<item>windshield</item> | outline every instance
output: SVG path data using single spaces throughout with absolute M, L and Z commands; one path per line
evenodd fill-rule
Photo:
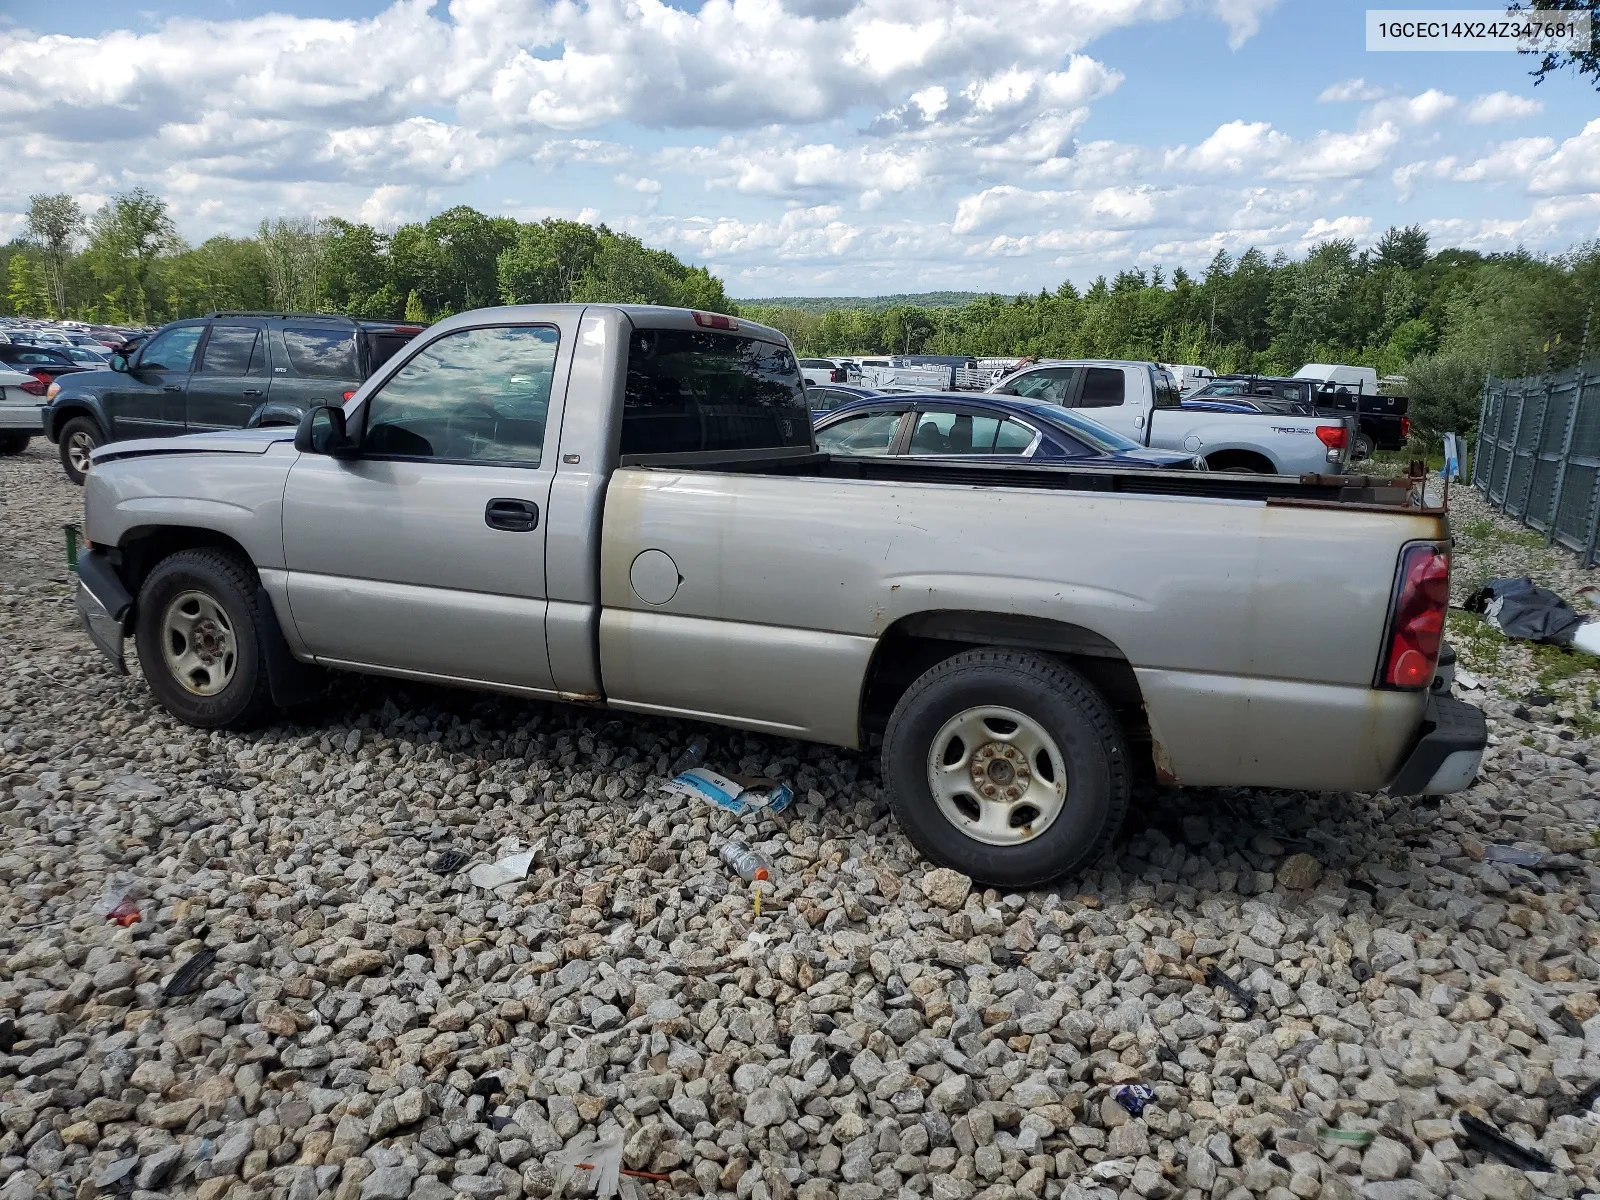
M 1105 453 L 1121 453 L 1145 449 L 1141 444 L 1092 420 L 1056 405 L 1020 405 L 1030 416 L 1049 424 L 1079 439 L 1098 451 Z

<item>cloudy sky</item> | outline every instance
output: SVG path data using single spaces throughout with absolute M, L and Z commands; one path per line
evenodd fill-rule
M 1441 244 L 1554 252 L 1600 234 L 1600 94 L 1572 75 L 1533 86 L 1525 60 L 1508 53 L 1367 53 L 1362 6 L 1346 0 L 406 0 L 188 0 L 146 8 L 88 0 L 5 0 L 0 34 L 0 239 L 18 232 L 30 192 L 70 191 L 91 207 L 134 184 L 164 193 L 186 238 L 250 230 L 265 216 L 337 213 L 389 228 L 459 203 L 526 219 L 554 214 L 620 226 L 722 274 L 734 295 L 861 294 L 946 288 L 1013 291 L 1087 280 L 1129 265 L 1201 268 L 1219 248 L 1299 251 L 1330 235 L 1369 244 L 1388 224 L 1421 222 Z

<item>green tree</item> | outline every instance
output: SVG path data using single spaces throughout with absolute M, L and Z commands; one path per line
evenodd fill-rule
M 153 268 L 158 256 L 179 251 L 183 245 L 170 218 L 166 201 L 140 187 L 116 196 L 95 214 L 90 223 L 88 254 L 109 307 L 135 317 L 148 324 L 156 314 L 148 301 Z
M 1600 89 L 1600 0 L 1530 0 L 1525 6 L 1537 12 L 1554 14 L 1588 12 L 1591 16 L 1590 40 L 1588 46 L 1568 51 L 1524 50 L 1538 59 L 1538 64 L 1531 73 L 1538 85 L 1550 74 L 1567 69 L 1575 70 L 1581 76 L 1592 76 L 1596 89 Z M 1519 2 L 1512 7 L 1523 8 L 1523 4 Z
M 1422 267 L 1428 260 L 1429 237 L 1420 225 L 1413 224 L 1403 228 L 1390 227 L 1375 246 L 1377 265 L 1390 266 L 1413 270 Z
M 514 243 L 502 251 L 497 262 L 497 273 L 501 298 L 507 303 L 563 303 L 571 301 L 578 281 L 589 269 L 600 249 L 603 237 L 610 233 L 585 224 L 551 218 L 540 222 L 519 225 Z
M 322 221 L 309 217 L 264 220 L 259 224 L 256 239 L 266 271 L 272 308 L 282 311 L 316 311 L 321 305 L 322 265 L 328 251 L 330 236 Z
M 417 291 L 412 290 L 408 295 L 404 309 L 404 320 L 414 324 L 427 324 L 427 317 L 421 299 Z
M 8 264 L 8 284 L 6 300 L 11 315 L 24 316 L 46 316 L 49 310 L 48 294 L 38 273 L 27 255 L 18 253 L 12 256 Z
M 66 278 L 68 261 L 74 243 L 82 234 L 86 226 L 84 215 L 76 200 L 69 194 L 36 194 L 30 197 L 25 227 L 29 236 L 43 251 L 56 316 L 63 319 L 67 314 Z

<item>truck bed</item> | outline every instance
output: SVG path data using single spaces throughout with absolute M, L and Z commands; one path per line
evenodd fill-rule
M 1422 480 L 1406 476 L 1324 475 L 1285 476 L 1010 463 L 974 463 L 900 457 L 848 456 L 817 454 L 776 459 L 768 458 L 666 467 L 657 463 L 655 469 L 680 471 L 699 468 L 724 473 L 743 473 L 810 478 L 944 484 L 980 487 L 1084 491 L 1226 499 L 1260 500 L 1270 504 L 1375 508 L 1385 511 L 1406 510 L 1435 515 L 1441 510 L 1425 506 Z

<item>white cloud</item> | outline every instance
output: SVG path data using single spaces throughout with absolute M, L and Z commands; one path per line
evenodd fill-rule
M 1454 109 L 1458 99 L 1433 87 L 1413 97 L 1391 97 L 1378 100 L 1363 112 L 1361 122 L 1365 127 L 1376 127 L 1384 125 L 1417 126 L 1429 124 L 1436 121 Z
M 832 196 L 869 190 L 877 192 L 902 192 L 917 187 L 925 180 L 932 152 L 916 145 L 902 152 L 868 143 L 844 147 L 829 143 L 774 145 L 770 138 L 727 138 L 710 146 L 676 147 L 658 152 L 655 161 L 657 168 L 701 175 L 713 186 L 730 187 L 745 195 L 800 198 L 808 194 Z
M 1543 102 L 1537 98 L 1519 96 L 1505 91 L 1497 91 L 1475 97 L 1467 106 L 1466 113 L 1467 120 L 1476 124 L 1483 124 L 1524 119 L 1538 114 L 1544 110 Z
M 1389 93 L 1384 89 L 1368 83 L 1364 78 L 1357 77 L 1331 84 L 1320 93 L 1317 99 L 1321 102 L 1371 102 L 1382 98 Z
M 1538 194 L 1565 195 L 1600 193 L 1600 117 L 1589 122 L 1578 136 L 1566 140 L 1548 159 L 1533 170 L 1529 189 Z
M 659 195 L 662 190 L 662 185 L 658 180 L 647 177 L 635 177 L 624 173 L 620 173 L 614 176 L 613 181 L 618 187 L 641 194 L 649 196 Z
M 1237 174 L 1256 173 L 1266 177 L 1290 180 L 1324 180 L 1365 177 L 1378 168 L 1399 141 L 1399 132 L 1391 123 L 1351 133 L 1323 131 L 1303 143 L 1273 128 L 1269 122 L 1235 120 L 1221 126 L 1195 148 L 1181 146 L 1165 153 L 1165 165 L 1170 169 L 1211 174 Z
M 1262 17 L 1276 6 L 1278 0 L 1213 0 L 1213 7 L 1217 15 L 1228 27 L 1230 48 L 1237 50 L 1259 31 Z
M 1167 166 L 1193 171 L 1236 174 L 1259 169 L 1293 150 L 1293 139 L 1273 129 L 1270 123 L 1265 121 L 1247 122 L 1235 120 L 1222 125 L 1194 149 L 1180 147 L 1167 154 Z

